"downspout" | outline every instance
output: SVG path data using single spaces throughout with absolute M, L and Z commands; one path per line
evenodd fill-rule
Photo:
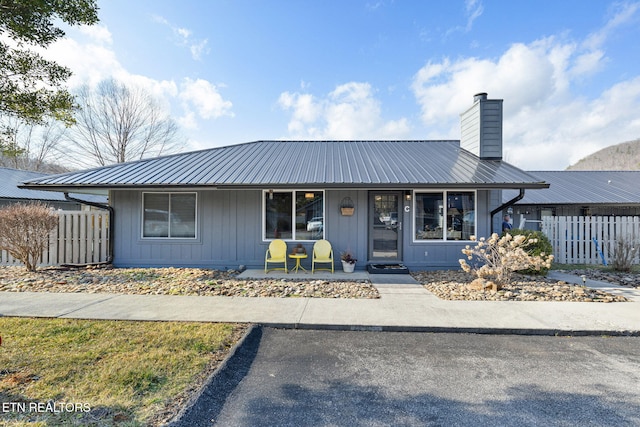
M 113 232 L 114 228 L 114 220 L 115 212 L 113 207 L 107 204 L 98 203 L 79 199 L 72 197 L 66 192 L 64 194 L 66 200 L 83 204 L 109 211 L 109 224 L 108 228 L 109 236 L 109 240 L 107 250 L 107 258 L 106 262 L 102 263 L 96 263 L 101 265 L 106 264 L 111 264 L 113 261 L 113 246 L 114 236 Z
M 525 193 L 525 189 L 520 187 L 519 191 L 519 195 L 500 206 L 492 211 L 491 211 L 490 215 L 491 223 L 491 233 L 492 235 L 494 231 L 494 227 L 493 218 L 495 214 L 513 205 L 519 201 L 523 198 L 524 198 Z

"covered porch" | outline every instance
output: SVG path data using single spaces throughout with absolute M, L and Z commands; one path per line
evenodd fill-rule
M 298 280 L 348 281 L 353 282 L 361 281 L 376 284 L 418 284 L 410 274 L 371 274 L 365 270 L 357 270 L 352 273 L 345 273 L 337 268 L 334 274 L 328 271 L 319 271 L 314 273 L 302 271 L 285 273 L 284 271 L 270 271 L 266 274 L 263 269 L 248 269 L 237 276 L 240 279 L 252 279 L 261 280 L 265 279 Z

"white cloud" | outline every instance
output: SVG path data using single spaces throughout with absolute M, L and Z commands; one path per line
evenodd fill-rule
M 473 24 L 477 18 L 481 16 L 484 10 L 481 0 L 465 0 L 465 8 L 467 16 L 467 23 L 465 29 L 466 33 L 472 30 Z
M 78 32 L 81 37 L 73 37 L 69 36 L 61 39 L 51 45 L 45 50 L 40 50 L 43 56 L 71 69 L 73 73 L 72 77 L 67 82 L 70 87 L 75 87 L 85 84 L 94 85 L 103 80 L 112 76 L 118 78 L 128 74 L 119 62 L 112 48 L 112 35 L 106 26 L 97 25 L 80 27 Z
M 615 12 L 612 18 L 600 29 L 594 32 L 588 36 L 584 43 L 585 47 L 590 50 L 598 50 L 606 41 L 610 37 L 612 33 L 620 27 L 630 23 L 638 19 L 636 14 L 640 8 L 640 3 L 618 3 L 613 5 L 620 8 L 615 11 Z
M 168 20 L 167 20 L 163 17 L 159 15 L 152 15 L 152 20 L 158 23 L 168 26 L 170 26 L 170 24 Z
M 183 103 L 183 107 L 186 113 L 181 120 L 188 128 L 196 128 L 195 114 L 202 119 L 213 119 L 225 116 L 233 117 L 232 106 L 231 102 L 222 98 L 216 86 L 206 80 L 200 79 L 193 80 L 189 78 L 185 78 L 181 84 L 179 96 Z
M 285 92 L 280 95 L 278 103 L 283 109 L 292 111 L 292 117 L 288 125 L 288 130 L 291 135 L 303 135 L 312 136 L 316 133 L 315 122 L 320 118 L 322 111 L 320 103 L 316 102 L 312 94 L 302 94 Z
M 202 56 L 207 54 L 211 51 L 208 47 L 208 39 L 194 39 L 192 31 L 186 28 L 180 27 L 173 24 L 163 17 L 155 14 L 152 18 L 154 21 L 171 29 L 172 33 L 175 38 L 175 45 L 182 47 L 187 47 L 189 50 L 193 59 L 198 61 L 202 59 Z
M 529 45 L 515 44 L 496 61 L 486 59 L 470 58 L 453 61 L 446 59 L 439 63 L 427 63 L 414 77 L 412 89 L 420 107 L 422 120 L 430 126 L 438 126 L 445 121 L 456 116 L 470 105 L 473 93 L 487 92 L 494 97 L 498 96 L 503 97 L 513 104 L 530 105 L 540 102 L 555 92 L 554 77 L 558 75 L 558 70 L 550 58 L 551 51 L 550 40 L 542 40 Z
M 190 50 L 192 57 L 194 60 L 198 60 L 202 59 L 202 56 L 209 53 L 208 42 L 208 40 L 204 39 L 197 43 L 194 43 L 190 45 Z
M 380 103 L 374 96 L 374 91 L 369 83 L 351 82 L 339 86 L 323 98 L 317 98 L 310 94 L 285 92 L 280 95 L 278 103 L 283 110 L 290 111 L 292 115 L 288 125 L 289 136 L 293 138 L 306 139 L 360 139 L 405 138 L 409 133 L 409 122 L 404 118 L 394 121 L 385 121 L 382 117 Z
M 190 30 L 183 28 L 173 28 L 173 31 L 182 38 L 186 41 L 187 40 L 188 40 L 192 33 Z
M 626 6 L 598 31 L 581 43 L 550 36 L 527 44 L 513 44 L 497 59 L 466 58 L 455 60 L 445 58 L 438 62 L 429 62 L 415 74 L 412 85 L 414 95 L 421 109 L 421 120 L 433 133 L 452 138 L 459 138 L 458 116 L 472 104 L 472 95 L 479 92 L 488 92 L 490 98 L 504 99 L 504 126 L 503 130 L 505 159 L 525 169 L 563 169 L 583 157 L 606 146 L 638 138 L 640 129 L 635 112 L 640 111 L 640 76 L 622 81 L 590 99 L 577 97 L 572 91 L 576 83 L 588 78 L 605 68 L 608 60 L 604 46 L 607 38 L 617 26 L 629 21 L 640 7 L 636 4 L 632 7 Z
M 112 44 L 112 37 L 111 33 L 106 26 L 102 25 L 82 25 L 78 27 L 79 32 L 85 35 L 97 43 L 102 44 Z
M 94 26 L 92 27 L 81 27 L 79 32 L 70 31 L 70 35 L 56 42 L 41 52 L 44 56 L 70 68 L 73 74 L 67 83 L 71 90 L 85 84 L 94 86 L 104 79 L 113 78 L 124 83 L 141 87 L 150 92 L 168 112 L 172 112 L 179 117 L 178 121 L 185 129 L 198 129 L 202 120 L 216 119 L 225 116 L 233 118 L 232 103 L 222 97 L 217 86 L 203 79 L 162 80 L 129 72 L 119 61 L 113 49 L 111 33 L 106 26 Z M 155 17 L 156 21 L 161 22 L 161 17 Z
M 194 130 L 199 128 L 195 114 L 193 111 L 188 111 L 182 116 L 178 118 L 178 122 L 180 126 L 186 129 Z
M 113 50 L 111 33 L 106 26 L 83 26 L 78 33 L 84 37 L 66 37 L 56 42 L 42 52 L 43 56 L 56 61 L 72 70 L 73 74 L 67 83 L 71 90 L 85 84 L 94 86 L 103 80 L 113 78 L 124 83 L 142 87 L 153 95 L 169 109 L 169 99 L 178 95 L 177 84 L 171 80 L 158 80 L 137 74 L 132 74 L 122 66 Z
M 458 25 L 449 29 L 445 32 L 444 36 L 447 37 L 454 33 L 469 33 L 473 28 L 475 21 L 484 13 L 484 8 L 481 0 L 465 0 L 465 5 L 464 12 L 466 19 L 465 25 Z

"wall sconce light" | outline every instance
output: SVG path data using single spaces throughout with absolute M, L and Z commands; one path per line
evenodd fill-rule
M 272 200 L 273 200 L 273 190 L 271 189 L 270 188 L 268 192 L 269 194 L 269 199 Z
M 405 200 L 407 201 L 411 201 L 412 196 L 410 191 L 406 191 L 405 196 Z

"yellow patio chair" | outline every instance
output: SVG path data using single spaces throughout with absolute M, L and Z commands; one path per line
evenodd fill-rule
M 332 247 L 329 241 L 325 240 L 319 240 L 313 245 L 312 266 L 312 274 L 317 270 L 323 270 L 330 271 L 334 274 L 334 265 L 333 252 Z M 316 269 L 315 266 L 316 263 L 330 263 L 331 268 L 320 268 Z
M 288 274 L 287 263 L 287 245 L 284 240 L 276 239 L 271 242 L 267 251 L 265 255 L 265 273 L 271 270 L 283 270 Z M 284 268 L 276 268 L 268 269 L 268 263 L 284 263 Z

